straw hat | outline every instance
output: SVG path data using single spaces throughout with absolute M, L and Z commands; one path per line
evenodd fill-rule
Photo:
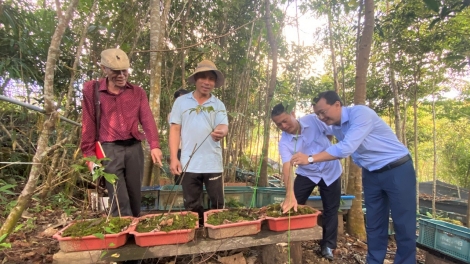
M 129 69 L 130 66 L 129 59 L 126 53 L 120 49 L 115 48 L 117 49 L 107 49 L 102 51 L 101 54 L 101 65 L 102 65 L 109 68 L 113 70 L 125 70 Z
M 195 77 L 194 79 L 195 74 L 199 73 L 200 72 L 212 71 L 216 74 L 217 78 L 216 82 L 214 87 L 216 88 L 221 87 L 224 83 L 224 79 L 225 81 L 224 75 L 218 70 L 213 62 L 209 60 L 204 60 L 199 63 L 198 64 L 192 75 L 191 75 L 187 78 L 187 82 L 191 84 L 195 84 Z

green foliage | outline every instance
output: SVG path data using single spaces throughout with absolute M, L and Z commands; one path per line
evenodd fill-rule
M 105 218 L 101 218 L 90 220 L 81 220 L 76 222 L 66 229 L 62 234 L 63 237 L 80 237 L 92 235 L 104 238 L 104 234 L 115 234 L 120 232 L 128 228 L 132 220 L 128 218 L 110 217 L 109 219 Z
M 104 171 L 105 168 L 100 164 L 104 161 L 106 161 L 110 159 L 108 158 L 98 159 L 94 156 L 90 156 L 92 157 L 87 157 L 83 158 L 83 162 L 84 161 L 92 162 L 97 165 L 93 170 L 92 176 L 92 180 L 95 181 L 100 177 L 104 177 L 106 181 L 112 184 L 115 184 L 118 179 L 118 177 L 114 174 L 108 173 Z M 79 164 L 75 164 L 74 166 L 73 164 L 73 168 L 78 171 L 88 170 L 88 167 L 83 166 Z
M 423 0 L 427 7 L 434 11 L 434 12 L 439 13 L 440 3 L 440 1 L 434 0 Z
M 184 214 L 175 213 L 173 214 L 158 215 L 154 216 L 145 218 L 139 221 L 138 225 L 136 227 L 136 231 L 142 233 L 144 232 L 159 231 L 169 232 L 175 230 L 190 229 L 194 229 L 198 221 L 198 216 L 190 213 Z

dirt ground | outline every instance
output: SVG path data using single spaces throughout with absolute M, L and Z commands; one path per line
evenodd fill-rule
M 46 210 L 34 213 L 28 212 L 24 213 L 21 219 L 23 226 L 17 231 L 9 236 L 6 242 L 11 244 L 11 248 L 0 250 L 0 264 L 8 264 L 31 263 L 35 264 L 44 263 L 51 263 L 53 258 L 53 254 L 59 251 L 58 242 L 51 237 L 61 228 L 63 224 L 71 220 L 71 217 L 67 217 L 62 211 Z M 339 263 L 353 263 L 358 264 L 365 263 L 366 248 L 366 244 L 346 234 L 339 237 L 337 249 L 334 251 L 335 257 L 335 261 L 330 261 L 323 259 L 318 255 L 319 249 L 318 241 L 309 241 L 302 243 L 303 253 L 303 262 L 307 264 L 312 263 Z M 249 264 L 256 264 L 261 263 L 261 255 L 257 248 L 250 248 L 239 250 L 217 252 L 216 254 L 206 255 L 180 256 L 176 258 L 172 257 L 157 259 L 149 259 L 140 261 L 140 263 L 161 263 L 165 264 L 190 263 L 209 263 L 214 264 L 218 263 Z M 386 263 L 392 263 L 396 249 L 396 245 L 392 236 L 389 240 L 389 245 Z M 241 256 L 242 253 L 244 261 L 240 260 L 236 262 L 225 262 L 224 257 L 231 256 Z M 424 251 L 418 250 L 418 263 L 424 263 Z M 5 219 L 2 217 L 0 220 L 2 224 Z M 80 212 L 76 212 L 75 215 L 80 214 Z

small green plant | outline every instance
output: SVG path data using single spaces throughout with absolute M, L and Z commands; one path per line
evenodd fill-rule
M 154 205 L 155 205 L 156 196 L 149 194 L 145 194 L 141 199 L 141 206 L 145 206 L 147 209 Z
M 227 199 L 229 200 L 225 202 L 225 207 L 228 208 L 243 208 L 245 207 L 243 203 L 239 201 L 238 201 L 231 197 L 231 198 Z
M 11 248 L 11 243 L 8 243 L 4 242 L 4 241 L 8 235 L 9 234 L 5 234 L 1 236 L 0 239 L 0 249 Z
M 92 156 L 91 157 L 87 157 L 83 158 L 83 161 L 87 162 L 92 162 L 98 165 L 94 169 L 92 175 L 92 180 L 95 181 L 100 177 L 104 177 L 106 181 L 107 181 L 112 184 L 115 184 L 118 179 L 118 177 L 114 174 L 105 172 L 104 170 L 104 166 L 102 166 L 102 162 L 107 160 L 111 160 L 109 158 L 97 159 L 96 157 Z M 88 170 L 88 168 L 89 167 L 78 164 L 74 164 L 73 163 L 72 168 L 77 171 L 80 172 L 84 170 Z M 85 162 L 81 162 L 82 165 Z
M 4 242 L 9 234 L 5 234 L 0 237 L 0 249 L 12 248 L 11 247 L 11 243 Z M 23 228 L 23 226 L 25 225 L 21 224 L 17 226 L 16 226 L 12 233 L 14 233 Z

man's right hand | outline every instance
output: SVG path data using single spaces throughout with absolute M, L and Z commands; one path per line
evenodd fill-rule
M 176 158 L 171 158 L 170 165 L 170 172 L 174 175 L 181 175 L 182 171 L 182 169 L 180 161 Z
M 280 205 L 282 206 L 283 214 L 287 213 L 291 208 L 294 208 L 294 211 L 297 212 L 298 204 L 296 199 L 294 195 L 292 195 L 286 194 L 286 196 L 284 202 Z
M 86 164 L 90 172 L 93 174 L 95 165 L 96 165 L 95 163 L 90 161 L 86 161 Z

